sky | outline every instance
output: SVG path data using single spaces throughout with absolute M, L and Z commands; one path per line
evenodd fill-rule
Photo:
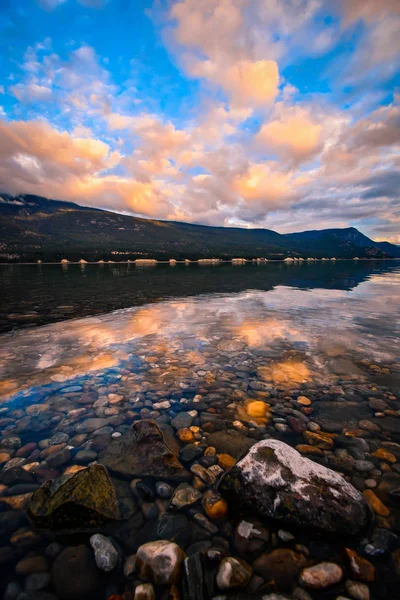
M 283 233 L 302 230 L 353 226 L 377 240 L 400 241 L 400 0 L 0 0 L 0 192 L 12 194 L 29 193 L 139 216 L 215 225 L 270 228 Z

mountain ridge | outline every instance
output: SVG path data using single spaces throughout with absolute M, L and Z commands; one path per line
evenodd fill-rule
M 248 229 L 237 227 L 211 226 L 143 218 L 80 205 L 73 202 L 54 200 L 28 194 L 14 196 L 0 194 L 0 262 L 58 261 L 64 258 L 71 260 L 133 260 L 137 258 L 178 259 L 220 258 L 229 260 L 234 257 L 280 259 L 288 257 L 343 258 L 400 258 L 400 247 L 388 242 L 375 242 L 353 227 L 338 229 L 310 230 L 285 234 L 262 228 Z

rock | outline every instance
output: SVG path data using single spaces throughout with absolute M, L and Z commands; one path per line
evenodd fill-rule
M 304 396 L 299 396 L 297 399 L 297 403 L 304 406 L 308 406 L 311 405 L 311 401 L 308 397 Z
M 98 592 L 101 585 L 101 579 L 99 575 L 92 552 L 84 545 L 68 547 L 59 554 L 53 563 L 52 572 L 52 582 L 57 596 L 63 600 L 85 600 Z
M 80 464 L 86 464 L 95 461 L 97 457 L 97 453 L 91 450 L 80 450 L 74 457 L 76 462 Z
M 245 588 L 252 574 L 252 569 L 248 563 L 241 559 L 234 557 L 224 557 L 219 566 L 216 579 L 217 586 L 222 590 L 228 590 L 238 588 Z
M 110 423 L 109 419 L 103 418 L 90 418 L 80 423 L 76 428 L 77 433 L 90 433 L 108 425 Z
M 37 529 L 45 529 L 57 532 L 89 531 L 111 520 L 119 518 L 119 514 L 115 490 L 105 468 L 100 465 L 94 465 L 75 474 L 53 492 L 51 480 L 33 493 L 28 508 L 28 515 Z
M 174 428 L 178 430 L 181 429 L 188 428 L 192 425 L 193 419 L 187 412 L 180 412 L 171 420 L 171 424 Z
M 269 439 L 257 443 L 241 461 L 230 471 L 223 476 L 219 484 L 219 491 L 237 511 L 243 507 L 256 514 L 275 519 L 290 525 L 310 528 L 329 533 L 335 533 L 347 535 L 357 535 L 364 531 L 370 523 L 371 515 L 368 506 L 360 493 L 337 473 L 302 456 L 295 450 L 281 441 Z
M 100 455 L 99 461 L 115 474 L 131 479 L 135 477 L 152 477 L 174 481 L 185 481 L 191 479 L 191 475 L 183 466 L 175 455 L 165 443 L 162 432 L 153 420 L 134 422 L 133 429 L 133 436 L 119 438 L 112 441 Z
M 243 455 L 255 443 L 255 439 L 248 438 L 238 431 L 229 429 L 224 431 L 218 431 L 210 434 L 207 439 L 207 443 L 211 446 L 215 447 L 218 453 L 227 453 L 237 459 Z
M 230 455 L 225 453 L 222 453 L 218 455 L 218 464 L 223 470 L 227 470 L 229 469 L 236 464 L 236 459 Z
M 211 520 L 215 520 L 226 516 L 228 511 L 228 505 L 226 501 L 217 494 L 209 490 L 204 496 L 203 501 L 203 507 L 207 515 Z
M 315 446 L 323 450 L 329 450 L 334 446 L 334 441 L 328 436 L 321 432 L 316 433 L 309 431 L 304 431 L 303 435 L 307 440 L 310 445 Z
M 306 557 L 302 554 L 287 548 L 281 548 L 268 553 L 264 553 L 253 563 L 254 572 L 261 576 L 267 581 L 273 580 L 276 586 L 279 591 L 287 591 L 291 589 L 293 581 L 297 578 L 298 574 L 305 565 L 307 561 Z
M 17 564 L 15 568 L 16 574 L 21 575 L 28 575 L 34 573 L 46 572 L 48 569 L 48 563 L 46 559 L 42 556 L 36 555 L 31 555 L 33 556 L 28 556 L 20 560 Z
M 167 499 L 171 497 L 173 491 L 170 485 L 169 485 L 165 482 L 157 482 L 156 487 L 156 492 L 159 497 L 163 499 Z
M 5 448 L 13 449 L 17 449 L 21 448 L 22 445 L 21 438 L 20 438 L 16 436 L 11 436 L 13 437 L 8 437 L 1 440 L 0 443 L 0 447 Z
M 182 483 L 178 485 L 175 491 L 171 501 L 171 505 L 175 508 L 179 509 L 187 507 L 192 505 L 196 503 L 202 496 L 201 492 L 200 492 L 187 483 Z
M 200 553 L 196 552 L 186 558 L 184 562 L 185 584 L 185 598 L 187 595 L 187 600 L 204 600 L 204 583 L 203 568 Z
M 307 567 L 301 572 L 299 580 L 302 585 L 308 588 L 316 590 L 325 589 L 325 588 L 338 583 L 343 579 L 343 572 L 340 566 L 335 563 L 329 562 L 321 562 L 311 567 Z
M 27 527 L 22 527 L 13 533 L 10 538 L 10 543 L 18 548 L 28 548 L 37 545 L 40 540 L 40 535 L 33 530 Z
M 155 594 L 153 586 L 151 583 L 140 583 L 135 589 L 134 600 L 155 600 L 156 597 Z
M 157 525 L 157 537 L 163 540 L 176 542 L 181 548 L 186 548 L 191 540 L 192 533 L 189 521 L 186 515 L 182 513 L 172 514 L 165 512 L 159 519 Z
M 65 447 L 53 453 L 46 457 L 46 462 L 50 468 L 56 468 L 68 462 L 71 456 L 71 453 L 68 447 Z
M 127 557 L 125 561 L 123 570 L 124 572 L 125 577 L 128 578 L 134 574 L 135 573 L 136 565 L 136 556 L 135 554 Z
M 380 448 L 371 454 L 373 456 L 381 460 L 387 461 L 387 462 L 391 463 L 395 463 L 396 461 L 396 456 L 383 448 Z
M 183 428 L 178 430 L 177 430 L 176 434 L 178 439 L 182 442 L 185 443 L 192 444 L 195 440 L 195 438 L 193 432 L 188 428 Z
M 50 574 L 46 572 L 40 573 L 33 573 L 28 576 L 25 581 L 25 590 L 29 592 L 30 591 L 37 591 L 42 590 L 49 586 L 50 582 Z
M 97 567 L 103 571 L 108 572 L 112 571 L 118 565 L 119 555 L 117 550 L 109 538 L 101 534 L 96 534 L 90 537 L 90 543 L 94 551 L 95 559 Z
M 18 596 L 22 593 L 22 588 L 20 584 L 17 582 L 13 581 L 9 583 L 8 583 L 4 593 L 3 600 L 17 600 Z
M 254 555 L 254 554 L 258 555 L 268 542 L 270 537 L 269 532 L 260 521 L 259 521 L 251 517 L 240 521 L 235 529 L 234 536 L 234 543 L 236 548 L 240 555 L 246 556 L 246 558 Z
M 375 567 L 366 559 L 358 554 L 353 550 L 349 548 L 345 548 L 346 553 L 349 559 L 351 573 L 354 579 L 366 582 L 373 582 L 375 579 Z
M 61 432 L 53 435 L 49 440 L 49 444 L 50 446 L 65 443 L 69 440 L 69 435 L 65 433 Z
M 364 547 L 364 552 L 370 556 L 382 556 L 387 554 L 399 546 L 399 540 L 397 536 L 392 532 L 386 529 L 380 528 L 375 528 L 373 531 L 371 536 Z
M 191 466 L 190 471 L 202 480 L 206 485 L 210 486 L 214 485 L 216 481 L 216 477 L 214 476 L 212 472 L 208 471 L 206 468 L 199 464 L 195 464 Z
M 370 600 L 370 594 L 368 586 L 366 584 L 354 581 L 349 580 L 345 582 L 346 590 L 352 599 L 356 600 Z
M 200 447 L 193 444 L 189 444 L 180 450 L 179 458 L 184 462 L 187 463 L 193 462 L 192 461 L 199 457 L 203 455 L 203 449 Z
M 185 557 L 183 550 L 176 544 L 172 542 L 161 540 L 149 542 L 139 547 L 136 557 L 136 566 L 138 574 L 141 579 L 150 581 L 158 585 L 171 585 L 177 583 L 180 577 L 181 565 Z
M 362 473 L 366 473 L 372 471 L 375 467 L 373 463 L 369 461 L 363 460 L 355 460 L 353 464 L 355 470 L 356 470 Z
M 368 489 L 369 490 L 364 490 L 363 495 L 366 500 L 376 514 L 380 516 L 385 517 L 389 515 L 390 513 L 389 509 L 385 506 L 372 490 Z

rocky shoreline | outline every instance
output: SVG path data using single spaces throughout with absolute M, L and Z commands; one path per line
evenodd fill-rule
M 232 340 L 218 343 L 225 361 L 217 377 L 209 361 L 210 347 L 206 345 L 196 358 L 200 364 L 191 372 L 181 364 L 162 364 L 162 356 L 149 354 L 133 370 L 122 367 L 65 385 L 61 383 L 36 391 L 36 402 L 17 407 L 5 404 L 0 409 L 0 563 L 3 600 L 78 600 L 92 597 L 107 600 L 145 600 L 155 598 L 179 598 L 197 600 L 222 597 L 309 600 L 345 598 L 359 600 L 395 598 L 400 580 L 400 398 L 391 388 L 371 382 L 371 375 L 396 374 L 397 364 L 377 365 L 362 359 L 358 364 L 361 375 L 344 377 L 332 376 L 322 385 L 307 380 L 294 353 L 288 355 L 279 379 L 262 354 L 243 361 L 242 345 Z M 298 384 L 290 387 L 284 377 L 288 372 Z

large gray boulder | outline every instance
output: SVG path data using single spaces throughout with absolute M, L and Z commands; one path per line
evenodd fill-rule
M 230 505 L 239 508 L 249 509 L 252 513 L 284 522 L 287 526 L 299 526 L 334 534 L 351 535 L 358 535 L 367 529 L 371 518 L 370 510 L 362 495 L 339 474 L 302 456 L 293 448 L 278 440 L 264 440 L 254 445 L 240 462 L 223 476 L 219 484 L 219 492 L 228 499 Z

